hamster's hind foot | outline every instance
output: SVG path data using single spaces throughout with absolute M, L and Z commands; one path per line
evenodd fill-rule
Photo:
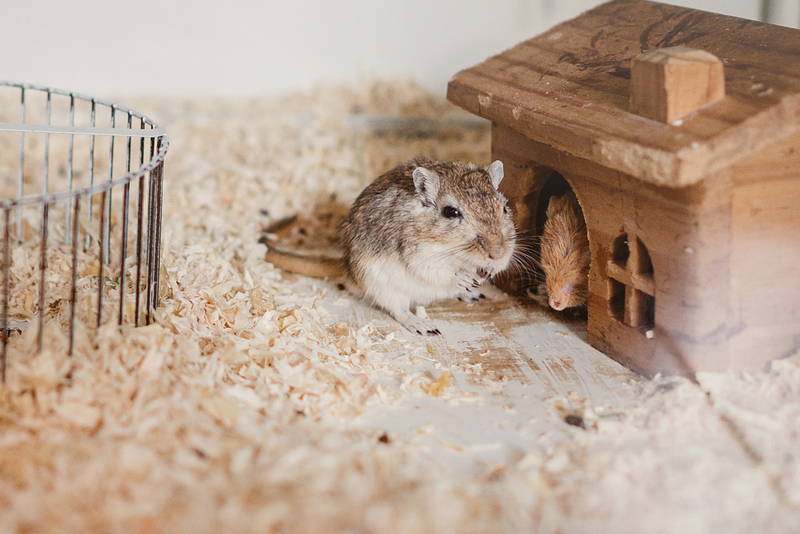
M 434 324 L 419 317 L 407 311 L 403 313 L 393 313 L 392 316 L 407 329 L 412 332 L 422 335 L 433 336 L 441 335 L 441 333 Z

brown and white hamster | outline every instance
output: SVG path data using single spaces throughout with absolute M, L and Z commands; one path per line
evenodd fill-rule
M 400 165 L 380 176 L 361 193 L 354 203 L 340 230 L 349 282 L 371 303 L 385 310 L 410 331 L 425 335 L 440 334 L 435 325 L 412 314 L 411 307 L 449 298 L 472 302 L 484 297 L 475 290 L 480 284 L 508 267 L 515 249 L 516 231 L 505 198 L 497 189 L 503 177 L 503 163 L 497 160 L 485 169 L 463 162 L 442 162 L 421 157 Z
M 547 217 L 541 239 L 541 266 L 544 272 L 549 304 L 553 309 L 561 311 L 567 308 L 585 306 L 588 298 L 588 279 L 591 257 L 586 227 L 581 210 L 574 192 L 570 191 L 560 196 L 554 196 L 550 198 L 547 210 Z

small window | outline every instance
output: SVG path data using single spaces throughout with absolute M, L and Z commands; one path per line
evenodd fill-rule
M 612 248 L 612 260 L 616 263 L 620 264 L 624 266 L 626 263 L 630 253 L 627 234 L 622 234 L 615 239 Z
M 654 326 L 655 308 L 653 266 L 647 249 L 638 237 L 633 234 L 623 233 L 612 242 L 611 257 L 607 265 L 607 274 L 609 282 L 609 299 L 608 306 L 609 314 L 615 319 L 631 327 L 648 330 Z
M 625 308 L 625 285 L 622 283 L 612 278 L 609 278 L 610 297 L 609 300 L 609 311 L 610 315 L 620 322 L 624 322 Z

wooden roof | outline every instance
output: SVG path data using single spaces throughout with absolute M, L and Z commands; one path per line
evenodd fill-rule
M 475 114 L 510 127 L 535 140 L 652 183 L 676 187 L 690 185 L 778 139 L 800 129 L 800 31 L 726 16 L 639 0 L 616 0 L 600 6 L 456 75 L 449 82 L 447 99 Z M 631 59 L 643 51 L 680 45 L 705 50 L 721 58 L 725 68 L 726 98 L 685 116 L 680 125 L 668 125 L 628 113 Z

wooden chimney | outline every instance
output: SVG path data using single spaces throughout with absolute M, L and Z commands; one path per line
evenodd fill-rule
M 641 116 L 666 123 L 670 123 L 704 106 L 722 100 L 725 95 L 725 85 L 722 62 L 711 53 L 682 46 L 651 50 L 634 57 L 631 64 L 631 86 L 630 111 Z

